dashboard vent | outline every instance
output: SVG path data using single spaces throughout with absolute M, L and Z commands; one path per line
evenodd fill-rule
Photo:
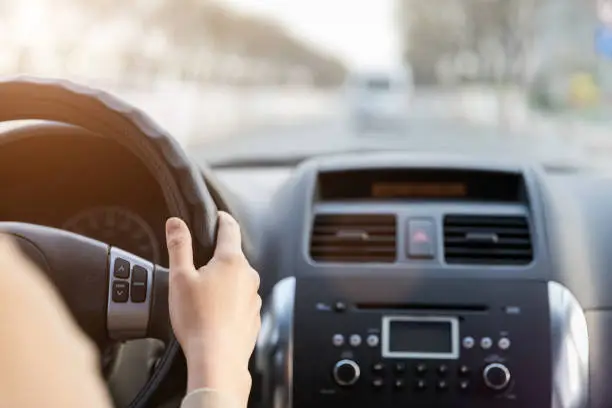
M 311 240 L 310 253 L 313 260 L 320 262 L 348 262 L 363 263 L 374 262 L 391 263 L 396 260 L 396 219 L 395 215 L 377 214 L 320 214 L 315 217 Z
M 530 230 L 526 216 L 505 216 L 449 215 L 444 218 L 444 249 L 446 262 L 452 264 L 478 264 L 501 265 L 525 265 L 533 261 L 533 251 Z

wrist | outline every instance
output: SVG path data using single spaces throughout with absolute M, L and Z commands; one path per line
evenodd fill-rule
M 230 360 L 225 361 L 216 357 L 202 358 L 193 354 L 189 355 L 186 354 L 188 375 L 187 382 L 187 393 L 203 388 L 213 389 L 220 392 L 232 394 L 240 394 L 246 391 L 248 398 L 248 392 L 250 391 L 251 379 L 248 367 L 237 364 Z M 236 395 L 239 398 L 244 396 Z

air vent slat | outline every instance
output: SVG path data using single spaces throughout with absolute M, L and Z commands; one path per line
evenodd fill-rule
M 382 235 L 386 236 L 395 234 L 395 226 L 389 227 L 368 226 L 364 225 L 346 226 L 339 225 L 337 226 L 315 226 L 313 229 L 313 233 L 316 235 L 336 235 L 342 231 L 367 231 L 368 234 L 373 235 Z
M 531 236 L 528 220 L 526 216 L 503 216 L 449 215 L 444 218 L 444 249 L 446 262 L 452 264 L 478 264 L 501 265 L 527 265 L 533 260 L 533 252 Z
M 525 238 L 515 238 L 517 237 L 507 238 L 503 237 L 498 239 L 497 244 L 502 245 L 509 247 L 520 246 L 526 246 L 531 248 L 531 241 L 528 234 L 525 234 Z M 474 245 L 479 247 L 483 244 L 476 243 L 472 243 L 466 242 L 465 238 L 460 236 L 447 236 L 444 240 L 445 245 L 448 244 L 452 246 L 453 244 L 460 245 L 470 246 Z
M 370 236 L 367 240 L 347 239 L 340 239 L 335 236 L 321 236 L 317 237 L 313 236 L 311 243 L 312 247 L 319 245 L 323 246 L 327 246 L 336 244 L 360 246 L 362 245 L 369 246 L 377 246 L 394 247 L 395 243 L 395 239 L 390 237 L 384 237 Z
M 353 262 L 360 263 L 377 262 L 390 263 L 396 261 L 396 219 L 395 215 L 341 214 L 320 214 L 315 217 L 312 232 L 310 254 L 313 260 L 320 262 Z
M 474 233 L 474 232 L 483 233 L 491 233 L 519 235 L 529 235 L 526 224 L 524 228 L 511 228 L 501 227 L 497 228 L 493 226 L 483 227 L 476 226 L 472 227 L 465 226 L 459 227 L 450 226 L 445 229 L 445 233 L 449 234 L 464 234 L 469 232 Z

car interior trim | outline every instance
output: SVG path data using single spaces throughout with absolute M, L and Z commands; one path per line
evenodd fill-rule
M 552 335 L 553 373 L 552 408 L 583 408 L 588 406 L 589 394 L 589 341 L 586 317 L 581 306 L 569 289 L 557 282 L 551 281 L 548 285 L 549 303 Z

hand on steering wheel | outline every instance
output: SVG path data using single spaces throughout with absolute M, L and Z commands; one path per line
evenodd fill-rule
M 251 379 L 248 369 L 249 358 L 253 351 L 261 323 L 260 318 L 261 299 L 257 292 L 259 287 L 259 275 L 249 264 L 242 251 L 240 229 L 237 223 L 229 214 L 220 211 L 216 250 L 213 257 L 208 264 L 197 270 L 194 265 L 191 234 L 186 224 L 178 218 L 170 218 L 166 224 L 166 230 L 170 267 L 169 297 L 170 319 L 175 335 L 185 354 L 188 367 L 188 392 L 203 388 L 213 389 L 234 399 L 241 406 L 246 407 L 251 386 Z

